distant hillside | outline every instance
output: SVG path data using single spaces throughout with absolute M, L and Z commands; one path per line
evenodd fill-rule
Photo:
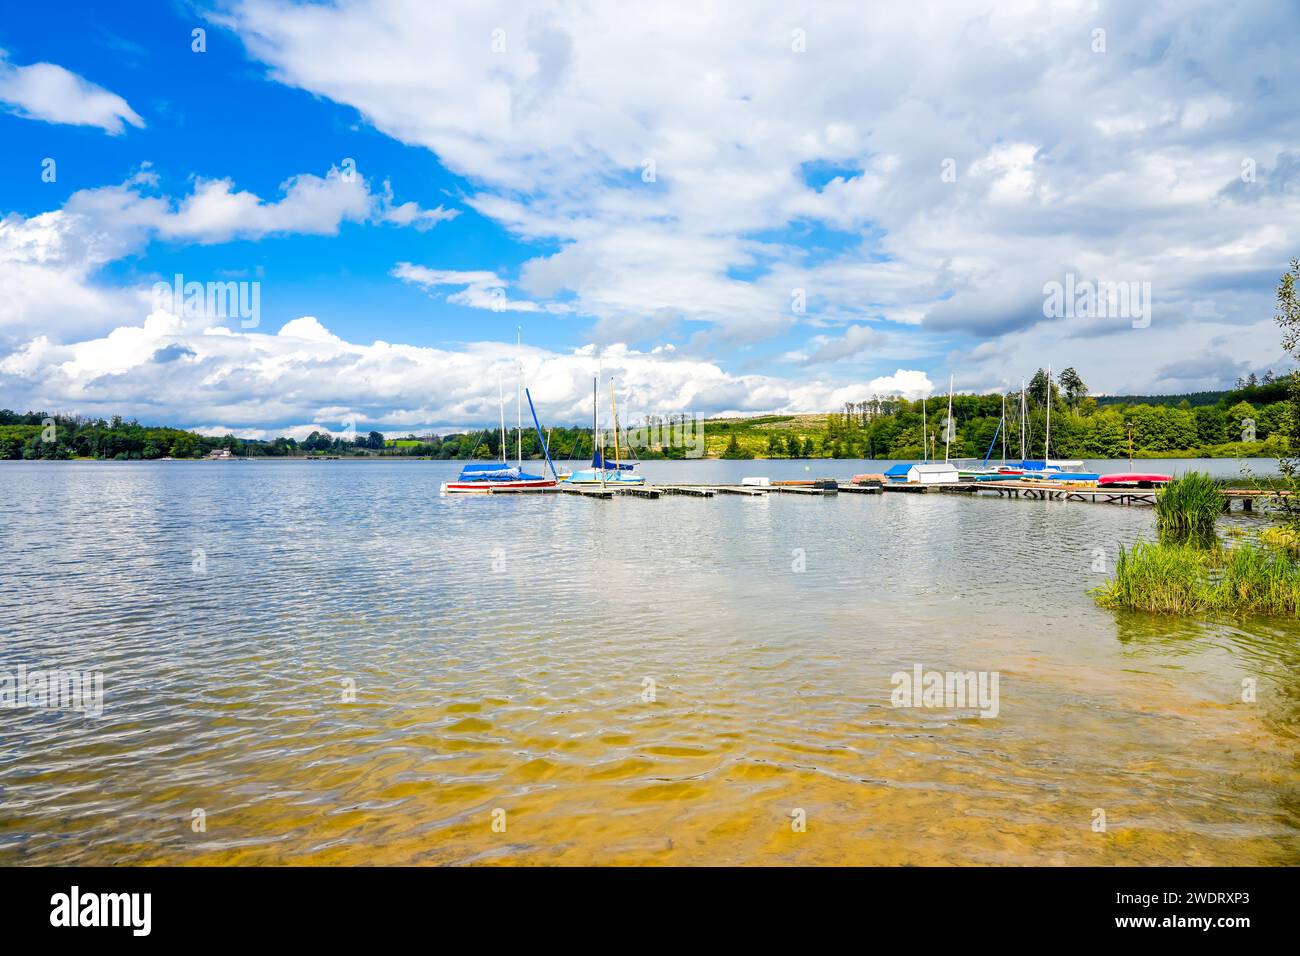
M 1276 403 L 1286 399 L 1291 376 L 1284 376 L 1271 380 L 1227 390 L 1198 392 L 1167 395 L 1136 395 L 1094 396 L 1098 406 L 1117 405 L 1143 405 L 1180 406 L 1184 401 L 1191 407 L 1202 407 L 1218 405 L 1231 406 L 1243 401 L 1256 405 Z
M 1095 396 L 1098 406 L 1123 405 L 1145 405 L 1178 406 L 1185 402 L 1192 407 L 1202 407 L 1216 405 L 1231 393 L 1227 391 L 1208 391 L 1167 395 L 1131 395 Z

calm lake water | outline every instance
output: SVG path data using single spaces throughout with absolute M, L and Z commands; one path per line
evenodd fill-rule
M 0 670 L 70 668 L 103 672 L 103 716 L 40 708 L 0 709 L 0 863 L 1300 864 L 1300 626 L 1275 622 L 1178 622 L 1099 610 L 1089 596 L 1121 546 L 1153 533 L 1150 508 L 931 494 L 586 500 L 566 495 L 438 497 L 439 482 L 458 473 L 454 462 L 0 463 Z M 892 707 L 892 675 L 914 669 L 996 673 L 999 709 Z M 847 474 L 879 468 L 867 462 L 650 462 L 641 468 L 652 480 L 688 482 Z M 1140 470 L 1207 468 L 1235 476 L 1238 462 L 1137 462 Z

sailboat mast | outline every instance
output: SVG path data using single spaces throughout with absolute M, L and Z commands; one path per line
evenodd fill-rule
M 952 412 L 953 377 L 950 372 L 950 385 L 948 401 L 947 417 L 945 427 L 945 462 L 949 461 L 949 448 L 953 429 Z
M 1049 363 L 1047 370 L 1047 378 L 1046 401 L 1047 406 L 1046 417 L 1046 431 L 1044 453 L 1044 462 L 1045 466 L 1050 460 L 1050 417 L 1052 402 L 1051 377 L 1051 368 Z
M 600 463 L 599 471 L 602 490 L 605 486 L 606 477 L 603 442 L 603 438 L 598 440 L 598 374 L 593 379 L 593 467 L 598 459 Z
M 1021 456 L 1022 464 L 1026 459 L 1026 430 L 1027 414 L 1026 391 L 1025 381 L 1022 377 L 1021 398 L 1021 423 L 1020 432 Z
M 616 457 L 616 471 L 619 470 L 620 460 L 620 453 L 617 414 L 615 400 L 614 376 L 610 376 L 611 409 Z
M 519 354 L 521 350 L 521 327 L 517 327 L 517 454 L 519 466 L 521 470 L 523 466 L 522 459 L 522 419 L 521 415 L 522 405 L 522 363 Z
M 926 407 L 927 399 L 923 397 L 923 461 L 928 463 L 928 426 L 926 418 Z
M 1002 464 L 1006 465 L 1006 446 L 1007 434 L 1005 408 L 1005 392 L 1001 398 L 1002 411 L 1001 412 L 1002 438 Z
M 508 445 L 507 441 L 504 414 L 504 402 L 501 378 L 499 374 L 498 379 L 499 404 L 501 443 L 501 455 L 503 464 L 507 464 L 507 449 Z

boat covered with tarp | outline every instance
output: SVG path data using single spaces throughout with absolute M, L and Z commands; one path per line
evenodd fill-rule
M 520 467 L 499 462 L 466 464 L 455 481 L 442 483 L 442 493 L 486 493 L 537 490 L 556 487 L 555 479 L 524 472 Z
M 531 474 L 523 471 L 522 444 L 522 424 L 519 431 L 519 462 L 513 465 L 505 460 L 506 436 L 504 421 L 504 402 L 501 403 L 501 435 L 503 460 L 499 462 L 481 462 L 464 465 L 459 476 L 455 481 L 441 483 L 441 494 L 454 494 L 477 493 L 484 494 L 554 490 L 557 485 L 557 472 L 550 458 L 548 445 L 543 436 L 529 390 L 525 387 L 521 393 L 526 397 L 542 452 L 552 477 Z
M 562 480 L 568 485 L 611 485 L 637 486 L 645 484 L 646 477 L 632 473 L 635 463 L 621 461 L 618 417 L 614 394 L 614 381 L 611 376 L 610 385 L 611 413 L 613 425 L 612 432 L 615 449 L 614 459 L 610 461 L 604 450 L 603 436 L 599 428 L 596 394 L 597 381 L 593 378 L 593 425 L 592 429 L 593 459 L 590 467 L 574 471 Z

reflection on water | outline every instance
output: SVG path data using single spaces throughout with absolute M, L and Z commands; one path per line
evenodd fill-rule
M 1300 628 L 1275 622 L 1187 623 L 1101 611 L 1088 596 L 1120 546 L 1152 532 L 1149 509 L 942 495 L 737 498 L 589 501 L 566 496 L 438 498 L 452 462 L 8 463 L 2 466 L 0 672 L 24 665 L 102 670 L 106 683 L 102 718 L 38 709 L 0 710 L 0 863 L 1270 863 L 1300 863 L 1297 733 L 1300 722 Z M 996 671 L 1000 676 L 1000 714 L 983 720 L 970 710 L 892 708 L 890 675 L 918 664 L 942 671 Z M 643 467 L 653 480 L 703 481 L 801 474 L 806 463 L 657 463 Z M 813 472 L 850 474 L 863 463 L 817 463 Z M 805 811 L 807 832 L 791 829 L 794 810 Z M 1093 832 L 1096 809 L 1105 811 L 1106 833 Z

